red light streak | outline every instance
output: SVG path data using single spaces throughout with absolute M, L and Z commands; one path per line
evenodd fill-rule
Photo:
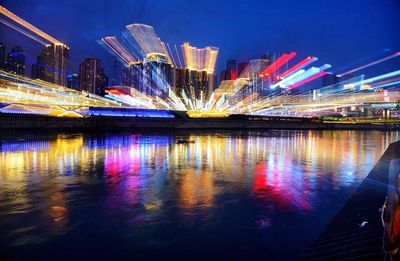
M 310 57 L 308 57 L 292 67 L 286 71 L 282 73 L 282 74 L 278 77 L 283 78 L 292 73 L 304 67 L 313 62 L 318 58 L 314 57 L 308 56 Z
M 280 68 L 290 60 L 298 54 L 296 52 L 292 52 L 289 54 L 284 54 L 280 57 L 266 69 L 261 73 L 261 76 L 268 76 L 270 75 Z

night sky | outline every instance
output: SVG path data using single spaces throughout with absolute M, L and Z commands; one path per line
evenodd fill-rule
M 71 49 L 70 72 L 77 72 L 79 63 L 86 57 L 94 56 L 102 59 L 106 66 L 106 72 L 111 73 L 112 57 L 95 41 L 106 35 L 119 35 L 129 23 L 144 23 L 152 25 L 162 40 L 171 44 L 180 44 L 186 40 L 198 47 L 210 45 L 220 48 L 218 71 L 223 70 L 227 58 L 236 58 L 238 62 L 258 58 L 262 54 L 275 52 L 279 53 L 297 51 L 299 60 L 309 55 L 317 56 L 321 64 L 330 63 L 336 69 L 360 59 L 373 56 L 384 50 L 390 49 L 394 51 L 400 50 L 400 0 L 273 0 L 218 0 L 208 1 L 174 0 L 67 0 L 63 1 L 49 0 L 36 1 L 30 0 L 2 0 L 2 5 L 56 38 L 66 43 Z M 35 59 L 41 48 L 39 44 L 0 24 L 0 39 L 9 49 L 13 45 L 21 45 L 30 59 Z

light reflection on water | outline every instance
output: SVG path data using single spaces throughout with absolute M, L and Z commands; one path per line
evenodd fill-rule
M 49 257 L 56 253 L 63 253 L 67 241 L 69 254 L 90 257 L 102 257 L 106 254 L 128 257 L 159 256 L 178 252 L 187 255 L 194 253 L 213 256 L 230 255 L 237 257 L 257 256 L 259 249 L 273 258 L 295 258 L 340 208 L 349 196 L 368 173 L 390 143 L 399 139 L 399 132 L 311 131 L 271 131 L 267 132 L 233 133 L 203 133 L 183 134 L 195 143 L 177 144 L 175 134 L 156 135 L 147 134 L 93 135 L 87 134 L 65 135 L 34 135 L 0 136 L 0 226 L 2 251 L 13 257 L 25 257 L 34 251 L 38 257 Z

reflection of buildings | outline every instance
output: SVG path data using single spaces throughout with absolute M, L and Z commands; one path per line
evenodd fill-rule
M 104 91 L 108 84 L 108 78 L 105 76 L 102 65 L 100 60 L 96 58 L 86 58 L 80 65 L 80 89 L 87 92 L 99 95 L 103 95 Z
M 52 44 L 46 46 L 41 52 L 37 58 L 37 63 L 32 65 L 32 79 L 40 79 L 45 81 L 63 86 L 67 86 L 67 75 L 69 67 L 69 49 L 67 45 L 61 44 Z
M 93 181 L 94 172 L 105 178 L 108 190 L 107 207 L 121 206 L 118 201 L 130 205 L 141 204 L 150 212 L 163 207 L 163 191 L 168 191 L 181 208 L 188 209 L 199 207 L 206 208 L 213 207 L 218 196 L 229 191 L 234 185 L 234 190 L 246 193 L 274 209 L 297 210 L 312 209 L 314 200 L 321 192 L 321 188 L 334 190 L 338 188 L 345 187 L 357 180 L 363 179 L 390 142 L 399 138 L 397 133 L 381 133 L 344 131 L 302 132 L 282 132 L 268 135 L 254 133 L 247 136 L 215 135 L 193 135 L 188 138 L 196 142 L 189 144 L 175 144 L 172 136 L 130 135 L 95 137 L 85 136 L 59 136 L 54 139 L 27 141 L 8 141 L 0 143 L 0 183 L 4 192 L 11 189 L 17 193 L 24 190 L 39 178 L 44 180 L 58 176 L 76 176 L 68 181 L 73 182 Z M 68 192 L 64 187 L 71 183 L 60 182 L 49 192 L 51 211 L 45 212 L 56 222 L 66 222 Z M 24 192 L 19 200 L 28 204 L 30 195 Z M 371 143 L 380 145 L 366 151 L 365 144 Z M 14 181 L 22 185 L 16 188 Z

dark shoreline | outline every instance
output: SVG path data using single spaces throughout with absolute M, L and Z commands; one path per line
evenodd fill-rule
M 326 123 L 316 119 L 302 118 L 272 117 L 259 117 L 253 118 L 249 117 L 209 118 L 191 118 L 178 115 L 174 118 L 152 118 L 120 117 L 94 116 L 82 118 L 65 118 L 37 115 L 5 114 L 0 114 L 0 131 L 20 130 L 39 131 L 49 130 L 68 131 L 96 131 L 94 132 L 150 130 L 159 131 L 202 130 L 271 130 L 275 129 L 284 130 L 383 130 L 383 131 L 400 129 L 400 125 L 395 124 L 351 123 Z

